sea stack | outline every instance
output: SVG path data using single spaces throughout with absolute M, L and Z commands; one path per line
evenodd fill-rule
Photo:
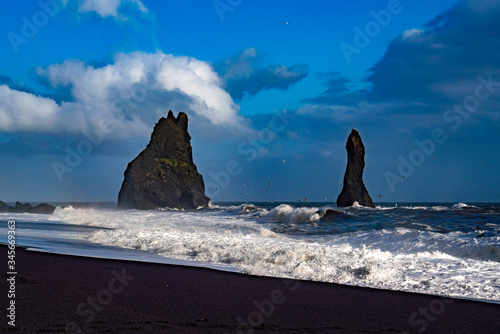
M 17 213 L 22 213 L 45 214 L 53 214 L 56 208 L 55 206 L 45 203 L 41 203 L 34 207 L 28 203 L 23 204 L 17 201 L 14 207 L 10 206 L 4 202 L 0 200 L 0 212 Z
M 210 200 L 205 195 L 205 188 L 202 175 L 198 173 L 197 168 L 193 161 L 192 152 L 190 141 L 191 137 L 188 132 L 188 116 L 181 111 L 176 118 L 170 110 L 166 118 L 161 118 L 155 126 L 149 144 L 134 160 L 129 163 L 124 174 L 124 180 L 118 198 L 118 209 L 131 209 L 150 210 L 161 208 L 193 209 L 208 206 Z
M 343 183 L 343 188 L 337 199 L 337 206 L 342 207 L 352 206 L 356 202 L 365 207 L 375 207 L 372 200 L 365 187 L 362 177 L 365 164 L 364 157 L 365 149 L 360 136 L 356 130 L 352 129 L 352 131 L 348 138 L 346 146 L 348 158 L 347 166 Z

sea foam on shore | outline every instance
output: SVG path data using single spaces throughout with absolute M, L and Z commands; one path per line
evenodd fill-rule
M 457 297 L 500 301 L 500 240 L 499 207 L 494 205 L 480 207 L 463 204 L 445 204 L 431 205 L 417 204 L 379 207 L 372 209 L 357 207 L 342 209 L 338 218 L 321 221 L 321 211 L 338 208 L 311 204 L 298 207 L 292 204 L 247 203 L 235 205 L 216 205 L 210 208 L 193 211 L 163 210 L 157 211 L 117 211 L 112 208 L 58 208 L 49 221 L 41 221 L 41 217 L 23 216 L 24 220 L 38 220 L 39 228 L 50 223 L 86 227 L 86 233 L 62 231 L 58 233 L 55 227 L 51 228 L 51 237 L 66 238 L 102 245 L 145 251 L 152 255 L 183 261 L 196 265 L 201 263 L 238 269 L 250 274 L 301 279 Z M 37 232 L 32 229 L 24 234 L 35 240 Z

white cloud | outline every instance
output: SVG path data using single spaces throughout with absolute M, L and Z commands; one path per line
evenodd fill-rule
M 64 103 L 59 105 L 51 99 L 41 97 L 28 93 L 19 91 L 12 89 L 5 85 L 0 85 L 0 131 L 10 133 L 19 132 L 38 133 L 57 132 L 64 133 L 73 132 L 86 127 L 86 121 L 81 107 L 74 103 Z
M 177 57 L 159 52 L 152 54 L 141 52 L 136 52 L 129 54 L 117 54 L 113 64 L 97 68 L 85 65 L 82 61 L 67 61 L 61 64 L 52 65 L 45 69 L 38 68 L 38 74 L 47 78 L 52 87 L 69 89 L 74 100 L 58 104 L 54 100 L 15 90 L 5 86 L 0 86 L 0 130 L 6 132 L 29 132 L 76 133 L 88 127 L 97 127 L 104 119 L 113 120 L 117 128 L 112 137 L 120 138 L 138 136 L 149 136 L 153 124 L 162 116 L 166 116 L 169 109 L 186 112 L 191 117 L 196 119 L 196 123 L 213 128 L 214 125 L 239 134 L 246 133 L 248 129 L 243 118 L 239 114 L 239 107 L 222 87 L 221 80 L 208 63 L 187 57 Z
M 424 30 L 420 29 L 413 28 L 411 29 L 410 29 L 403 31 L 402 35 L 403 39 L 409 39 L 407 38 L 414 36 L 412 37 L 418 36 L 424 32 Z
M 118 11 L 121 6 L 125 4 L 128 4 L 135 7 L 145 14 L 148 10 L 144 5 L 141 0 L 83 0 L 80 2 L 79 11 L 82 12 L 90 12 L 95 11 L 99 15 L 103 17 L 112 16 L 118 18 L 119 16 Z
M 253 70 L 253 62 L 257 56 L 257 52 L 255 48 L 248 48 L 242 52 L 239 56 L 237 56 L 232 59 L 226 60 L 226 64 L 224 76 L 224 80 L 235 79 L 233 78 L 244 77 L 248 78 L 252 74 Z

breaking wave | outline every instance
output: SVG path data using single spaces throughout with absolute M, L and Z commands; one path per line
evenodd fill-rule
M 461 203 L 453 205 L 404 205 L 370 209 L 355 207 L 339 209 L 333 206 L 297 206 L 290 204 L 264 206 L 247 203 L 192 211 L 125 211 L 64 208 L 57 208 L 51 219 L 73 224 L 109 228 L 94 231 L 85 238 L 92 243 L 140 250 L 175 259 L 232 266 L 250 274 L 293 278 L 469 298 L 478 298 L 500 301 L 500 226 L 494 214 L 490 221 L 476 220 L 471 212 L 471 223 L 464 219 L 463 210 L 479 208 Z M 498 208 L 490 208 L 488 212 L 499 213 Z

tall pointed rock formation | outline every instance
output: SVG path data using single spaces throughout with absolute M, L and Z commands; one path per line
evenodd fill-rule
M 197 168 L 193 161 L 192 148 L 190 142 L 191 138 L 188 132 L 188 116 L 181 111 L 176 119 L 170 110 L 167 118 L 161 118 L 155 126 L 148 145 L 128 166 L 124 174 L 124 180 L 118 198 L 118 208 L 125 209 L 140 209 L 144 210 L 162 208 L 195 209 L 201 206 L 208 206 L 209 198 L 205 196 L 205 188 L 202 175 L 198 173 Z
M 337 205 L 340 207 L 345 207 L 352 206 L 356 202 L 363 206 L 370 207 L 375 207 L 371 198 L 366 189 L 362 179 L 365 163 L 364 159 L 365 149 L 360 136 L 356 130 L 352 129 L 352 131 L 348 138 L 346 146 L 348 157 L 347 168 L 344 177 L 343 188 L 337 199 Z

